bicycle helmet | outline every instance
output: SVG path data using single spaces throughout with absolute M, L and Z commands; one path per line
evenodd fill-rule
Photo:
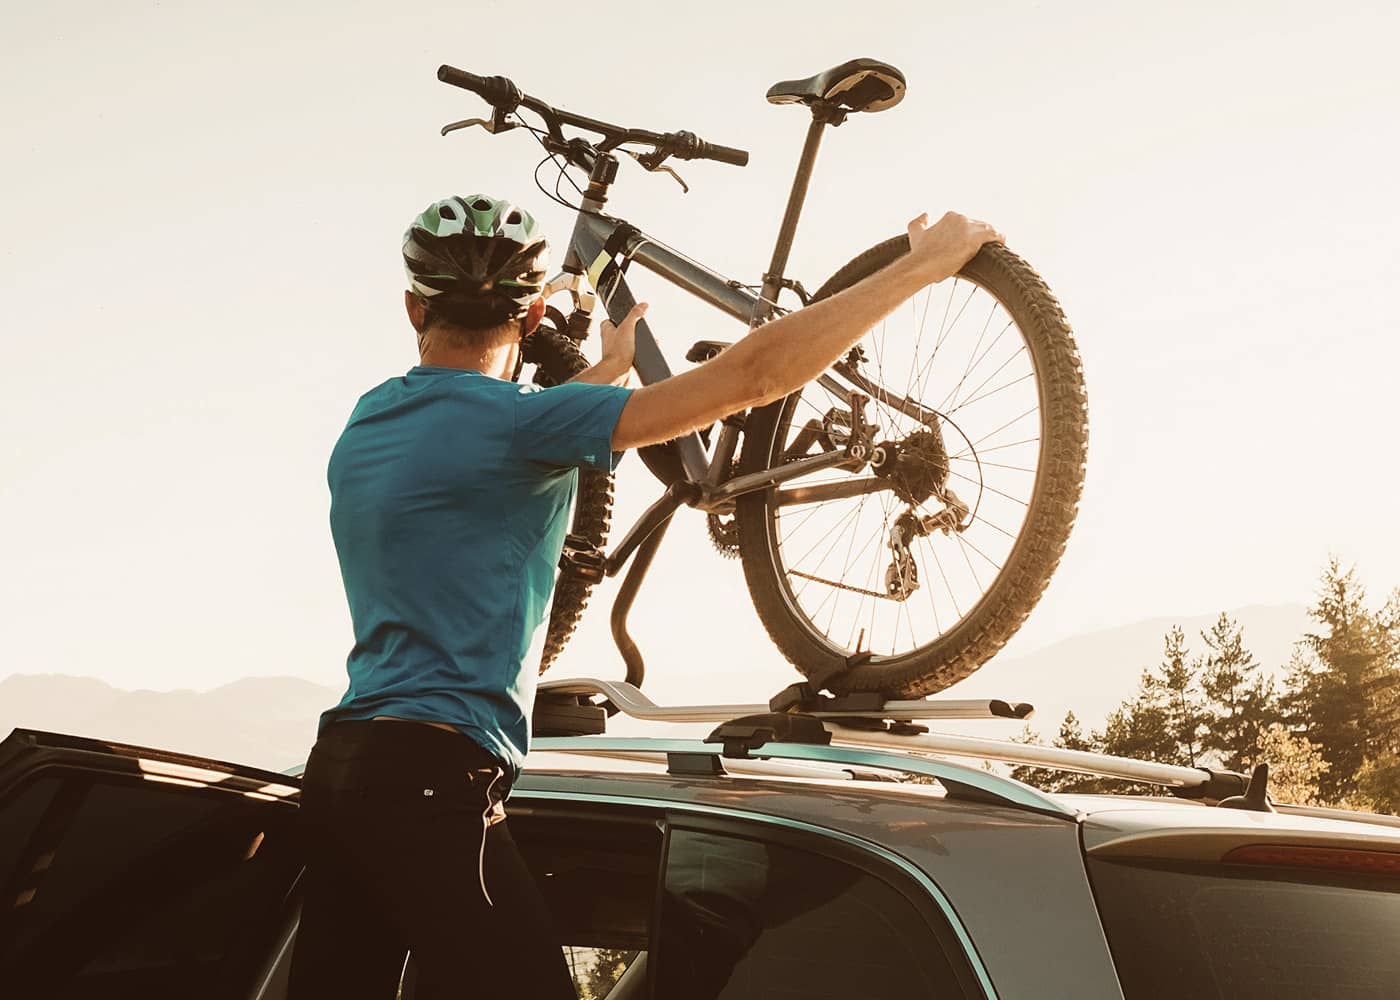
M 543 287 L 548 259 L 548 246 L 534 217 L 508 201 L 481 194 L 464 197 L 455 196 L 435 202 L 416 217 L 404 235 L 402 253 L 411 289 L 429 303 L 429 307 L 455 320 L 484 325 L 521 318 Z

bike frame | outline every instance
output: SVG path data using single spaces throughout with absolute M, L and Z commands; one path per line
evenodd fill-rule
M 578 212 L 561 274 L 546 284 L 545 296 L 569 290 L 578 309 L 591 313 L 594 293 L 600 298 L 611 321 L 620 324 L 637 303 L 622 270 L 631 261 L 751 327 L 763 324 L 779 310 L 775 300 L 784 287 L 794 288 L 806 299 L 798 283 L 785 281 L 784 273 L 824 129 L 845 119 L 842 109 L 816 105 L 769 266 L 758 293 L 664 246 L 623 220 L 604 214 L 608 190 L 616 177 L 618 161 L 611 153 L 600 153 L 592 163 L 588 188 Z M 722 421 L 712 453 L 708 451 L 699 433 L 691 432 L 663 447 L 676 448 L 684 475 L 641 515 L 603 562 L 603 572 L 614 577 L 636 553 L 612 610 L 612 633 L 627 666 L 627 682 L 640 686 L 644 675 L 644 660 L 626 630 L 626 617 L 675 511 L 684 503 L 708 512 L 729 512 L 736 497 L 835 466 L 860 470 L 871 458 L 871 449 L 860 433 L 864 400 L 870 396 L 921 421 L 931 421 L 935 413 L 866 379 L 848 362 L 839 362 L 832 368 L 857 390 L 853 392 L 826 373 L 818 381 L 826 388 L 852 397 L 853 427 L 847 447 L 781 464 L 760 472 L 724 478 L 742 434 L 742 421 Z M 888 479 L 874 476 L 781 491 L 779 504 L 804 503 L 859 495 L 890 488 Z M 637 323 L 634 367 L 644 385 L 659 382 L 674 374 L 644 318 Z M 586 277 L 590 289 L 580 288 Z

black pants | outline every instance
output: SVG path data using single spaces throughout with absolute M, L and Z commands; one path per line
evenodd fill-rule
M 417 1000 L 445 998 L 572 998 L 577 996 L 541 894 L 507 829 L 503 805 L 508 781 L 496 759 L 464 736 L 410 721 L 335 722 L 314 746 L 304 775 L 300 821 L 306 852 L 305 898 L 290 971 L 289 1000 L 393 1000 L 408 950 L 414 955 Z

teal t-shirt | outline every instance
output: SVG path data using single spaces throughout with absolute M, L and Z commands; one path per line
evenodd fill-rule
M 611 434 L 631 390 L 614 386 L 573 383 L 542 389 L 459 369 L 418 366 L 361 397 L 330 458 L 331 525 L 356 640 L 347 660 L 349 686 L 341 702 L 321 715 L 320 729 L 334 721 L 366 719 L 379 715 L 451 724 L 517 772 L 527 750 L 537 673 L 534 640 L 548 609 L 576 488 L 578 467 L 612 468 Z

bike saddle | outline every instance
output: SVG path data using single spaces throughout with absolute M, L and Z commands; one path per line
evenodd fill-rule
M 887 63 L 871 59 L 855 59 L 805 79 L 779 82 L 767 90 L 767 101 L 776 104 L 800 103 L 808 105 L 818 101 L 830 102 L 853 112 L 874 112 L 884 110 L 898 104 L 905 94 L 906 82 L 902 72 Z

